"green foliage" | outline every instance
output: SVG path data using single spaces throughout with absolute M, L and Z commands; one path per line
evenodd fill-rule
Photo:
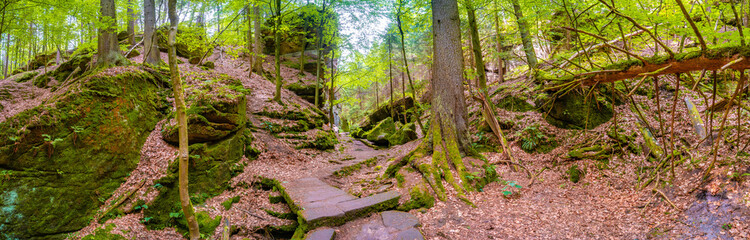
M 516 133 L 515 137 L 520 138 L 520 142 L 521 148 L 525 151 L 530 153 L 535 152 L 546 153 L 557 147 L 557 142 L 555 138 L 548 136 L 544 134 L 539 124 L 535 124 L 528 126 Z
M 221 205 L 226 209 L 224 210 L 229 210 L 234 203 L 238 203 L 241 197 L 242 196 L 236 196 L 231 198 L 230 198 L 221 203 Z

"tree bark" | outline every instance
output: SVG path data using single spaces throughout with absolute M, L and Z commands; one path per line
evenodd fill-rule
M 179 142 L 179 194 L 182 210 L 188 225 L 190 237 L 191 240 L 196 240 L 200 238 L 199 226 L 197 222 L 192 204 L 190 201 L 188 187 L 188 168 L 189 160 L 187 127 L 186 108 L 184 97 L 184 92 L 182 88 L 182 82 L 178 68 L 176 52 L 175 41 L 178 23 L 178 17 L 176 13 L 176 0 L 168 0 L 168 12 L 170 23 L 170 29 L 168 42 L 169 44 L 169 60 L 170 76 L 172 81 L 175 100 L 174 101 L 179 128 L 178 132 Z
M 281 0 L 275 0 L 275 25 L 274 29 L 275 51 L 275 62 L 276 84 L 276 89 L 274 97 L 274 101 L 281 103 L 280 94 L 281 96 L 282 79 L 280 73 L 280 60 L 281 62 L 280 55 L 281 55 L 280 50 L 280 29 L 282 16 L 281 15 Z
M 503 56 L 503 41 L 502 36 L 500 30 L 500 26 L 498 13 L 500 10 L 497 5 L 497 1 L 493 1 L 495 5 L 494 14 L 494 18 L 495 24 L 497 51 L 498 57 L 497 61 L 498 61 L 497 65 L 498 73 L 498 82 L 504 82 L 504 75 L 506 71 L 506 68 Z
M 520 5 L 518 0 L 510 0 L 513 7 L 515 18 L 516 16 L 518 26 L 527 60 L 527 62 L 531 68 L 535 68 L 537 64 L 537 59 L 529 30 L 528 24 L 524 18 Z
M 144 58 L 144 62 L 153 65 L 160 65 L 162 62 L 160 57 L 160 53 L 158 47 L 156 43 L 155 28 L 156 21 L 155 8 L 154 0 L 143 0 L 144 8 L 144 51 L 145 53 Z
M 439 199 L 446 200 L 446 190 L 442 183 L 444 178 L 452 185 L 458 196 L 468 202 L 469 200 L 465 198 L 465 191 L 472 189 L 467 178 L 467 171 L 462 159 L 462 153 L 474 155 L 476 154 L 470 144 L 467 127 L 467 110 L 464 96 L 463 79 L 463 56 L 461 48 L 461 36 L 457 0 L 432 0 L 433 44 L 433 51 L 434 57 L 432 70 L 433 76 L 431 81 L 432 91 L 432 117 L 428 136 L 418 149 L 408 154 L 409 158 L 421 158 L 421 155 L 431 149 L 432 153 L 431 163 L 412 162 L 431 186 Z M 456 180 L 451 169 L 455 169 L 458 175 Z
M 481 48 L 477 26 L 475 14 L 475 10 L 472 3 L 472 0 L 466 0 L 464 5 L 467 11 L 471 37 L 472 48 L 474 56 L 474 61 L 476 66 L 477 82 L 481 92 L 487 97 L 487 85 L 485 68 L 483 58 L 481 52 Z
M 132 48 L 136 43 L 135 40 L 135 18 L 134 11 L 133 7 L 135 3 L 134 4 L 133 0 L 128 0 L 127 5 L 127 26 L 128 42 Z
M 386 38 L 388 45 L 388 52 L 387 50 L 388 56 L 388 64 L 389 68 L 388 71 L 389 75 L 390 95 L 389 106 L 390 104 L 389 110 L 390 108 L 390 116 L 395 120 L 394 116 L 393 97 L 393 87 L 392 66 L 392 61 L 391 57 L 392 55 L 391 48 L 392 50 L 391 41 L 391 37 L 390 35 L 386 35 L 387 39 Z
M 10 33 L 7 33 L 6 36 L 5 54 L 4 59 L 4 78 L 6 78 L 8 77 L 9 69 L 10 69 L 9 64 L 10 46 Z
M 97 67 L 103 67 L 115 65 L 120 65 L 124 64 L 124 57 L 121 55 L 117 39 L 116 32 L 117 27 L 115 1 L 113 0 L 100 0 L 100 9 L 101 13 L 100 20 L 104 27 L 99 30 L 98 41 L 98 50 Z
M 335 51 L 333 50 L 331 51 L 332 55 L 330 60 L 331 70 L 330 82 L 329 91 L 329 120 L 332 127 L 335 123 L 334 115 L 333 110 L 335 96 L 334 92 L 335 80 L 335 63 L 334 65 L 335 57 Z
M 253 7 L 254 21 L 254 55 L 253 68 L 257 74 L 262 74 L 263 71 L 262 66 L 261 50 L 263 45 L 261 36 L 260 15 L 260 10 L 256 3 Z
M 251 6 L 247 5 L 246 7 L 245 14 L 248 28 L 246 38 L 246 49 L 247 49 L 249 65 L 251 66 L 251 71 L 250 69 L 249 77 L 251 77 L 252 73 L 253 59 L 252 55 L 253 51 L 253 41 L 254 41 L 252 32 L 253 28 L 253 20 L 250 11 Z
M 403 60 L 405 70 L 408 78 L 409 84 L 411 89 L 414 102 L 412 109 L 416 117 L 416 121 L 420 129 L 424 131 L 425 129 L 421 121 L 421 112 L 419 109 L 420 102 L 417 99 L 417 93 L 415 90 L 410 71 L 407 59 L 405 48 L 405 36 L 402 26 L 401 17 L 400 19 L 401 14 L 402 0 L 399 3 L 399 8 L 397 16 L 397 26 L 399 31 L 401 43 L 402 44 L 401 49 Z M 460 41 L 460 31 L 459 33 L 459 43 Z M 406 116 L 406 114 L 403 115 Z

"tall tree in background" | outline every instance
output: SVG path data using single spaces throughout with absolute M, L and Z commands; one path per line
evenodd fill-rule
M 178 67 L 176 52 L 175 40 L 177 32 L 178 22 L 178 17 L 176 11 L 176 0 L 168 0 L 168 12 L 170 23 L 170 28 L 168 42 L 169 46 L 168 61 L 169 59 L 170 76 L 172 81 L 175 100 L 174 101 L 176 112 L 177 120 L 179 127 L 178 133 L 179 143 L 179 193 L 182 210 L 188 226 L 191 240 L 196 240 L 200 238 L 199 228 L 192 204 L 190 200 L 188 188 L 188 161 L 189 157 L 186 112 L 186 108 L 181 78 Z
M 421 113 L 419 109 L 419 101 L 417 101 L 417 97 L 412 78 L 407 59 L 405 47 L 405 38 L 402 23 L 402 14 L 405 12 L 402 10 L 403 6 L 403 0 L 399 0 L 398 10 L 397 15 L 397 24 L 400 36 L 401 43 L 402 45 L 401 49 L 405 71 L 407 76 L 414 101 L 414 104 L 412 109 L 416 117 L 416 121 L 419 127 L 424 131 L 425 129 L 420 119 Z M 459 37 L 460 39 L 460 32 Z
M 484 63 L 481 51 L 480 39 L 475 15 L 475 9 L 473 5 L 472 0 L 465 0 L 464 5 L 466 9 L 468 17 L 469 25 L 469 31 L 471 35 L 472 50 L 476 67 L 477 84 L 484 96 L 487 96 L 487 92 L 486 75 Z
M 254 59 L 252 67 L 258 75 L 263 73 L 262 65 L 262 56 L 261 50 L 263 45 L 261 36 L 260 15 L 260 9 L 257 4 L 253 4 L 254 26 L 254 49 L 253 47 L 254 53 Z
M 322 52 L 323 45 L 322 47 L 323 30 L 327 22 L 329 16 L 327 14 L 329 3 L 327 0 L 323 0 L 321 4 L 322 6 L 317 15 L 319 18 L 317 22 L 318 24 L 316 34 L 316 39 L 317 43 L 316 47 L 317 51 L 316 70 L 316 81 L 314 102 L 315 106 L 319 106 L 319 99 L 320 91 L 319 87 L 321 80 L 321 76 Z
M 503 50 L 503 41 L 500 29 L 499 13 L 500 9 L 498 5 L 497 1 L 493 1 L 494 5 L 493 13 L 494 17 L 495 28 L 496 34 L 496 44 L 497 58 L 498 81 L 503 83 L 504 79 L 504 75 L 506 70 L 506 66 L 504 61 Z
M 133 0 L 128 0 L 127 3 L 127 26 L 128 42 L 130 46 L 134 46 L 136 44 L 135 39 L 135 18 L 134 9 L 133 9 L 135 2 L 134 4 Z
M 126 60 L 124 58 L 120 52 L 119 45 L 117 39 L 117 32 L 116 9 L 114 0 L 100 0 L 100 22 L 103 27 L 99 30 L 98 41 L 98 51 L 97 66 L 102 67 L 102 66 L 123 65 Z
M 143 0 L 144 24 L 144 51 L 145 53 L 144 58 L 144 62 L 153 65 L 157 65 L 161 64 L 160 53 L 156 44 L 155 31 L 156 18 L 155 11 L 155 7 L 154 0 Z
M 281 0 L 275 0 L 273 5 L 274 17 L 274 42 L 275 68 L 275 73 L 276 89 L 274 97 L 274 101 L 281 103 L 281 94 L 282 80 L 280 72 L 280 60 L 281 51 L 280 29 L 282 21 L 281 8 Z
M 248 55 L 248 59 L 250 63 L 251 69 L 249 73 L 251 78 L 252 72 L 253 60 L 253 36 L 252 32 L 253 28 L 253 21 L 250 9 L 251 9 L 251 7 L 249 3 L 245 8 L 245 15 L 247 23 L 248 28 L 246 34 L 246 48 Z
M 537 59 L 535 51 L 529 30 L 528 24 L 522 13 L 521 7 L 518 0 L 510 0 L 513 7 L 514 14 L 516 18 L 519 30 L 521 37 L 524 50 L 527 60 L 527 62 L 530 68 L 535 68 L 537 64 Z

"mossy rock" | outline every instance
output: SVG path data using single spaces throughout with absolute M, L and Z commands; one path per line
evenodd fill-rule
M 500 99 L 497 105 L 499 108 L 514 112 L 526 112 L 534 110 L 534 106 L 527 102 L 526 99 L 514 96 L 507 96 L 501 99 Z
M 417 139 L 418 137 L 416 131 L 416 127 L 414 123 L 409 123 L 402 126 L 395 132 L 387 137 L 387 139 L 391 146 L 396 145 L 400 145 Z
M 392 119 L 389 117 L 379 122 L 375 127 L 365 133 L 363 137 L 369 141 L 379 146 L 390 146 L 390 143 L 387 138 L 392 133 L 396 132 L 396 126 Z
M 200 66 L 206 69 L 215 69 L 215 63 L 211 61 L 207 61 L 205 62 L 201 65 Z
M 112 194 L 139 163 L 142 145 L 156 125 L 164 116 L 162 109 L 166 109 L 152 75 L 137 68 L 131 68 L 115 76 L 100 73 L 81 79 L 73 80 L 79 82 L 80 90 L 67 92 L 53 99 L 47 104 L 24 111 L 0 123 L 0 172 L 3 180 L 0 184 L 0 226 L 5 239 L 56 239 L 87 226 L 98 209 Z
M 585 173 L 584 171 L 579 169 L 578 166 L 579 165 L 571 165 L 567 171 L 566 172 L 570 181 L 574 183 L 577 183 L 584 177 Z
M 433 207 L 435 203 L 434 197 L 427 191 L 422 189 L 421 187 L 415 186 L 410 191 L 410 199 L 403 204 L 397 207 L 397 210 L 407 212 L 413 209 L 417 209 L 424 208 L 428 209 Z
M 114 228 L 115 224 L 109 224 L 105 226 L 106 227 L 96 229 L 93 234 L 88 235 L 82 238 L 82 240 L 126 240 L 126 238 L 121 235 L 111 233 L 111 232 Z
M 245 145 L 245 136 L 242 130 L 217 143 L 199 143 L 190 145 L 190 157 L 188 167 L 189 189 L 192 204 L 197 205 L 202 204 L 208 199 L 217 195 L 230 188 L 229 180 L 240 173 L 244 169 L 244 165 L 238 163 L 244 154 L 243 149 Z M 187 233 L 187 227 L 184 222 L 179 198 L 178 179 L 178 160 L 169 165 L 168 175 L 154 182 L 162 186 L 160 193 L 154 201 L 150 203 L 149 208 L 143 210 L 144 217 L 148 219 L 146 226 L 150 229 L 162 229 L 166 227 L 175 227 L 179 233 Z
M 301 82 L 294 82 L 283 87 L 293 92 L 300 97 L 310 103 L 315 104 L 315 83 L 309 84 L 305 84 Z M 318 85 L 318 108 L 322 108 L 326 100 L 326 93 L 325 95 L 326 90 L 323 84 Z
M 542 103 L 536 104 L 541 107 L 539 111 L 546 114 L 545 119 L 550 124 L 560 128 L 571 129 L 592 129 L 610 120 L 613 116 L 612 104 L 607 99 L 597 98 L 590 98 L 587 102 L 585 95 L 575 92 L 570 92 L 552 101 L 548 104 Z
M 414 105 L 414 100 L 410 97 L 400 99 L 396 100 L 391 105 L 390 103 L 380 107 L 370 114 L 367 117 L 364 121 L 358 124 L 363 130 L 368 131 L 374 127 L 378 123 L 387 118 L 391 117 L 391 110 L 393 110 L 395 120 L 404 124 L 408 123 L 409 119 L 413 118 L 413 112 L 408 110 L 413 109 Z M 406 116 L 404 119 L 404 115 Z
M 200 58 L 210 49 L 214 47 L 209 44 L 205 35 L 205 30 L 197 27 L 191 27 L 185 24 L 180 24 L 177 30 L 175 46 L 177 56 L 189 59 Z M 167 40 L 168 40 L 169 31 L 167 27 L 161 27 L 156 30 L 157 45 L 161 52 L 166 52 L 169 48 Z
M 246 97 L 243 93 L 233 91 L 231 86 L 240 87 L 237 82 L 230 80 L 226 86 L 221 83 L 215 84 L 219 86 L 204 86 L 207 88 L 194 89 L 188 94 L 193 95 L 197 95 L 189 104 L 191 107 L 187 110 L 188 126 L 188 143 L 199 143 L 216 141 L 222 139 L 243 127 L 246 121 Z M 165 141 L 174 144 L 178 144 L 178 126 L 170 124 L 165 126 L 162 136 Z M 206 95 L 199 94 L 202 90 L 211 91 Z M 217 95 L 223 92 L 228 92 L 226 95 Z
M 73 57 L 69 60 L 63 63 L 56 69 L 40 75 L 35 78 L 34 79 L 33 85 L 42 88 L 48 87 L 49 82 L 53 79 L 57 80 L 58 82 L 62 82 L 67 79 L 71 79 L 75 78 L 79 76 L 88 69 L 88 65 L 91 61 L 91 57 L 89 53 L 85 55 L 77 55 Z M 79 70 L 76 75 L 73 75 L 76 69 L 80 69 Z
M 140 53 L 137 49 L 133 49 L 126 57 L 127 58 L 132 58 L 140 55 Z
M 315 141 L 309 142 L 305 142 L 299 145 L 298 148 L 309 148 L 316 149 L 324 151 L 327 150 L 334 149 L 336 144 L 340 143 L 337 138 L 336 133 L 332 132 L 324 131 L 319 131 L 316 135 Z
M 15 80 L 16 82 L 21 83 L 26 82 L 32 79 L 40 73 L 37 72 L 29 72 L 25 73 L 20 77 Z

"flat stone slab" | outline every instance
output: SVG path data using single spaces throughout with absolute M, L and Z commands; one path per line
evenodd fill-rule
M 357 198 L 340 189 L 331 186 L 316 178 L 302 178 L 294 181 L 281 183 L 284 192 L 289 202 L 291 202 L 290 208 L 305 220 L 311 228 L 322 226 L 331 226 L 340 225 L 349 220 L 357 218 L 371 212 L 381 211 L 397 207 L 400 196 L 396 191 L 391 191 L 377 194 L 362 198 Z
M 334 229 L 326 227 L 327 228 L 319 228 L 314 230 L 310 232 L 306 235 L 305 240 L 331 240 L 335 237 L 335 233 Z
M 343 211 L 349 216 L 353 216 L 360 215 L 366 212 L 370 212 L 379 211 L 390 209 L 395 207 L 398 205 L 398 201 L 400 197 L 400 193 L 393 191 L 387 191 L 389 192 L 380 193 L 376 194 L 366 197 L 347 201 L 338 203 L 336 206 Z
M 398 230 L 404 230 L 410 228 L 421 226 L 420 222 L 415 216 L 411 214 L 406 212 L 396 211 L 388 211 L 381 213 L 384 225 L 388 227 L 394 228 Z
M 391 239 L 398 240 L 423 240 L 424 238 L 420 231 L 418 229 L 414 228 L 409 228 L 409 229 L 396 233 L 394 237 Z

